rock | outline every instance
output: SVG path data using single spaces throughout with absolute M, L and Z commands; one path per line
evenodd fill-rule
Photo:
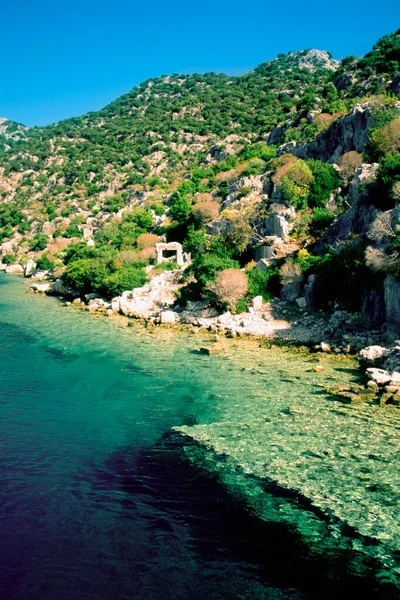
M 384 293 L 386 312 L 386 316 L 387 322 L 395 327 L 397 331 L 400 331 L 400 280 L 391 274 L 385 278 L 384 285 Z
M 47 293 L 50 288 L 50 283 L 35 283 L 30 286 L 30 289 L 35 292 L 40 293 Z
M 299 308 L 307 308 L 307 301 L 305 297 L 301 297 L 296 299 L 296 304 L 297 304 Z
M 166 311 L 161 311 L 160 316 L 160 323 L 166 325 L 174 325 L 176 322 L 176 318 L 177 316 L 175 312 L 168 310 L 164 310 Z
M 359 359 L 361 363 L 366 364 L 373 366 L 376 366 L 381 363 L 384 356 L 387 355 L 388 351 L 387 349 L 381 346 L 373 345 L 375 346 L 370 346 L 363 349 L 359 352 Z
M 320 347 L 322 352 L 326 352 L 327 353 L 331 352 L 331 348 L 330 345 L 325 342 L 321 342 Z
M 321 365 L 315 365 L 312 367 L 312 371 L 316 372 L 320 372 L 324 370 L 324 367 Z
M 256 296 L 252 301 L 252 307 L 254 310 L 255 311 L 261 311 L 263 306 L 263 297 L 261 296 Z
M 224 351 L 222 347 L 218 346 L 215 346 L 211 347 L 202 347 L 200 348 L 200 352 L 204 354 L 210 355 L 222 353 Z
M 13 264 L 6 267 L 5 272 L 8 274 L 23 274 L 24 272 L 24 268 L 19 264 Z
M 298 297 L 300 289 L 300 285 L 298 282 L 295 282 L 284 285 L 281 290 L 281 298 L 287 301 L 293 301 Z
M 31 259 L 29 259 L 26 264 L 26 265 L 24 269 L 24 276 L 26 277 L 30 277 L 35 269 L 36 269 L 36 263 Z
M 388 372 L 382 369 L 374 368 L 368 368 L 367 371 L 369 378 L 376 382 L 379 385 L 384 385 L 390 382 L 392 378 Z
M 77 295 L 77 292 L 67 287 L 62 279 L 57 279 L 56 281 L 51 284 L 49 291 L 50 294 L 58 295 L 63 296 L 72 296 Z

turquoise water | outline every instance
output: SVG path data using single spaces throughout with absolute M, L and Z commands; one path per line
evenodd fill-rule
M 27 294 L 27 285 L 16 277 L 0 276 L 0 323 L 1 357 L 0 380 L 0 597 L 12 600 L 129 599 L 289 599 L 353 597 L 355 592 L 365 598 L 397 598 L 397 475 L 392 465 L 397 452 L 397 413 L 372 413 L 368 406 L 356 412 L 330 401 L 321 392 L 323 383 L 356 378 L 353 364 L 325 361 L 323 374 L 311 371 L 314 358 L 258 348 L 258 344 L 229 343 L 224 355 L 207 357 L 197 351 L 206 341 L 194 335 L 129 328 L 123 319 L 103 319 L 62 305 L 58 300 Z M 321 463 L 315 458 L 343 431 L 340 448 Z M 360 439 L 369 431 L 379 431 L 378 439 L 368 439 L 369 457 Z M 360 484 L 362 472 L 369 481 Z M 358 501 L 362 515 L 354 509 Z

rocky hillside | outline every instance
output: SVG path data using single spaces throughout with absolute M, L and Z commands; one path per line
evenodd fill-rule
M 143 284 L 154 270 L 154 244 L 162 239 L 180 242 L 192 256 L 192 264 L 183 272 L 178 294 L 181 305 L 197 299 L 241 313 L 257 294 L 267 299 L 278 296 L 302 307 L 339 309 L 357 314 L 353 319 L 379 327 L 385 321 L 400 328 L 400 234 L 400 100 L 400 30 L 379 40 L 367 56 L 336 61 L 325 51 L 309 50 L 281 55 L 239 78 L 213 74 L 163 76 L 143 83 L 102 110 L 42 128 L 29 129 L 5 120 L 0 120 L 0 236 L 3 268 L 17 273 L 27 266 L 61 274 L 68 285 L 109 298 Z M 163 268 L 174 268 L 174 263 L 165 263 Z

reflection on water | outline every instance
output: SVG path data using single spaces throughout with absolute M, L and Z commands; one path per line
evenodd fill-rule
M 354 378 L 352 363 L 325 362 L 324 373 L 312 372 L 312 358 L 277 350 L 260 349 L 256 343 L 229 343 L 226 354 L 210 357 L 195 352 L 203 342 L 196 336 L 124 327 L 124 321 L 103 319 L 61 306 L 55 299 L 25 295 L 26 287 L 15 277 L 0 277 L 0 326 L 2 367 L 0 371 L 0 497 L 1 506 L 0 571 L 1 598 L 23 600 L 141 598 L 290 599 L 353 597 L 355 591 L 364 598 L 398 598 L 390 582 L 396 577 L 397 511 L 398 480 L 392 466 L 396 451 L 397 414 L 368 408 L 353 410 L 326 399 L 319 386 L 328 379 L 338 381 Z M 378 515 L 380 521 L 374 528 L 371 513 Z M 178 434 L 169 433 L 174 426 L 183 427 Z

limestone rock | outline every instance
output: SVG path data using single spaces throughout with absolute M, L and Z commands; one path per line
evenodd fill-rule
M 30 277 L 35 269 L 36 269 L 36 263 L 31 259 L 29 259 L 26 264 L 24 270 L 24 276 L 26 277 Z
M 174 325 L 176 322 L 176 317 L 177 317 L 176 313 L 170 310 L 164 310 L 166 311 L 161 311 L 160 316 L 160 320 L 161 324 L 168 325 Z
M 263 302 L 263 297 L 261 296 L 256 296 L 252 301 L 252 307 L 254 310 L 255 311 L 260 311 L 262 310 Z
M 363 349 L 359 352 L 359 358 L 360 362 L 371 365 L 377 366 L 378 363 L 382 362 L 383 357 L 389 353 L 387 349 L 381 346 L 370 346 Z
M 50 283 L 36 283 L 31 285 L 30 289 L 35 292 L 40 293 L 47 293 L 50 288 Z
M 379 385 L 384 385 L 390 382 L 391 378 L 390 373 L 382 369 L 374 368 L 367 368 L 367 373 L 371 379 L 377 383 Z
M 13 265 L 8 265 L 5 270 L 6 273 L 9 274 L 23 274 L 24 272 L 24 268 L 19 264 L 11 264 Z

